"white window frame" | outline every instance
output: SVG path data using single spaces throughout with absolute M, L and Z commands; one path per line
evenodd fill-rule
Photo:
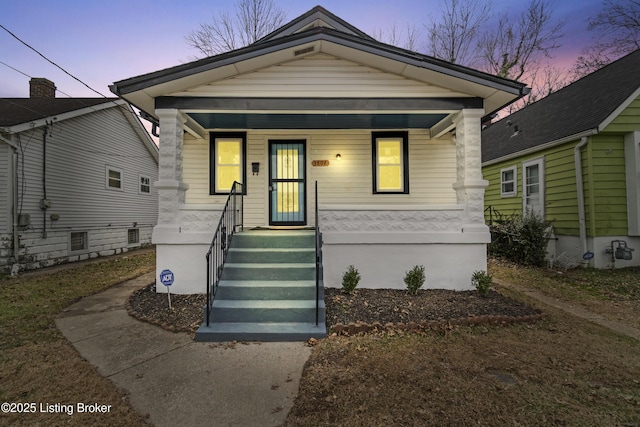
M 627 199 L 627 207 L 628 229 L 629 236 L 640 236 L 640 131 L 635 131 L 626 135 L 624 140 L 625 148 L 626 191 Z
M 533 166 L 538 165 L 539 179 L 538 183 L 540 206 L 540 211 L 536 212 L 540 217 L 545 218 L 545 166 L 544 157 L 540 157 L 522 163 L 522 199 L 523 213 L 527 213 L 527 202 L 528 198 L 527 193 L 527 181 L 526 177 L 527 169 Z
M 114 191 L 124 191 L 124 173 L 122 169 L 107 165 L 106 164 L 105 171 L 105 179 L 106 179 L 105 183 L 106 189 Z M 120 177 L 119 181 L 121 185 L 118 187 L 114 187 L 110 185 L 110 172 L 113 171 L 119 173 Z
M 501 196 L 502 198 L 513 197 L 517 196 L 518 183 L 517 176 L 517 166 L 507 167 L 500 170 L 500 184 Z M 505 180 L 504 177 L 505 172 L 512 172 L 513 179 L 510 181 Z M 510 183 L 514 186 L 512 191 L 504 191 L 504 185 Z
M 141 174 L 139 174 L 138 181 L 139 190 L 139 194 L 147 194 L 147 195 L 151 194 L 151 177 L 147 175 Z M 145 179 L 149 182 L 147 184 L 143 184 L 141 180 Z M 143 191 L 143 185 L 147 187 L 149 191 Z

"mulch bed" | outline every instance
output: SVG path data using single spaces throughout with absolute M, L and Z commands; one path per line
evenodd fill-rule
M 434 289 L 420 290 L 414 296 L 405 290 L 389 289 L 358 289 L 349 295 L 336 288 L 325 288 L 325 296 L 327 326 L 332 333 L 350 335 L 356 333 L 387 330 L 414 330 L 437 329 L 453 325 L 500 324 L 539 320 L 542 316 L 541 311 L 530 306 L 491 290 L 485 296 L 481 296 L 475 291 L 457 291 Z
M 409 294 L 406 290 L 386 289 L 358 289 L 349 295 L 336 288 L 325 288 L 326 324 L 330 333 L 349 335 L 373 331 L 390 330 L 416 330 L 439 329 L 453 325 L 500 324 L 539 320 L 542 315 L 541 311 L 530 306 L 491 290 L 486 296 L 481 296 L 475 291 L 421 290 L 415 295 Z M 133 292 L 127 304 L 127 310 L 132 317 L 160 326 L 165 329 L 176 332 L 194 332 L 202 323 L 206 296 L 201 294 L 191 295 L 171 295 L 172 309 L 169 311 L 167 293 L 155 293 L 155 283 Z

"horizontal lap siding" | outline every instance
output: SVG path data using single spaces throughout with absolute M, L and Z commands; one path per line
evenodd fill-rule
M 545 178 L 545 209 L 546 219 L 552 221 L 556 234 L 569 235 L 579 235 L 577 205 L 577 199 L 573 148 L 576 142 L 550 148 L 537 153 L 509 160 L 482 168 L 484 178 L 490 182 L 485 192 L 485 207 L 490 206 L 504 215 L 510 215 L 516 213 L 522 213 L 523 175 L 523 163 L 544 156 Z M 517 197 L 501 197 L 501 169 L 513 167 L 517 166 Z M 484 217 L 489 221 L 489 213 L 487 212 Z
M 270 139 L 306 139 L 307 171 L 307 194 L 308 222 L 312 225 L 314 208 L 313 187 L 317 179 L 319 188 L 319 204 L 324 205 L 401 205 L 456 204 L 456 197 L 451 185 L 455 182 L 455 146 L 450 140 L 429 140 L 427 131 L 410 131 L 409 136 L 409 160 L 410 194 L 372 194 L 372 146 L 370 130 L 325 130 L 321 131 L 292 132 L 280 131 L 249 131 L 247 135 L 247 195 L 245 199 L 245 223 L 250 226 L 266 225 L 268 175 L 267 145 Z M 187 137 L 184 146 L 184 177 L 189 186 L 185 201 L 190 204 L 218 204 L 222 208 L 227 196 L 209 196 L 209 141 Z M 313 160 L 329 160 L 329 167 L 315 167 L 311 165 Z M 251 162 L 260 162 L 260 175 L 251 175 Z M 335 158 L 339 152 L 342 157 L 340 161 Z
M 624 149 L 624 135 L 601 134 L 593 137 L 588 151 L 592 161 L 592 179 L 586 189 L 595 202 L 594 206 L 589 209 L 590 214 L 593 215 L 594 222 L 590 223 L 595 232 L 595 236 L 624 235 L 628 234 L 627 213 L 625 164 Z
M 577 195 L 575 169 L 574 148 L 578 141 L 573 142 L 546 150 L 541 153 L 545 158 L 545 203 L 546 219 L 552 221 L 555 233 L 559 235 L 579 235 L 578 199 Z
M 640 98 L 637 98 L 615 118 L 612 121 L 604 130 L 606 132 L 623 132 L 625 133 L 634 131 L 640 129 Z
M 274 66 L 258 71 L 226 79 L 222 81 L 197 87 L 188 91 L 171 94 L 178 96 L 288 97 L 306 96 L 311 97 L 418 97 L 465 96 L 440 87 L 429 85 L 392 74 L 387 73 L 349 61 L 321 54 Z
M 51 202 L 51 208 L 47 212 L 47 228 L 71 228 L 78 229 L 110 226 L 133 226 L 134 221 L 141 225 L 154 225 L 157 221 L 157 193 L 152 184 L 157 180 L 157 164 L 119 109 L 110 108 L 54 124 L 46 139 L 47 149 L 47 197 Z M 40 207 L 40 200 L 43 196 L 42 177 L 42 127 L 31 131 L 23 132 L 21 139 L 25 152 L 25 171 L 26 187 L 24 191 L 23 213 L 30 213 L 33 228 L 42 228 L 43 213 Z M 124 191 L 107 190 L 106 185 L 106 164 L 123 171 Z M 151 177 L 151 194 L 139 195 L 139 173 Z M 60 216 L 59 220 L 52 222 L 48 218 L 52 213 Z

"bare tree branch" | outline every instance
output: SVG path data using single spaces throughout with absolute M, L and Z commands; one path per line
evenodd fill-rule
M 396 22 L 386 31 L 377 28 L 373 34 L 373 38 L 387 44 L 401 47 L 408 50 L 417 51 L 421 49 L 419 43 L 422 35 L 420 29 L 416 26 L 407 24 L 403 35 Z
M 492 3 L 478 0 L 451 0 L 445 3 L 440 17 L 432 19 L 433 23 L 428 27 L 428 41 L 429 45 L 428 52 L 435 57 L 451 62 L 472 66 L 476 61 L 475 49 L 478 37 L 483 26 L 489 20 Z
M 593 33 L 594 43 L 583 49 L 572 70 L 573 76 L 577 79 L 593 72 L 612 61 L 640 48 L 640 0 L 604 0 L 602 12 L 589 22 L 587 29 Z
M 545 0 L 531 0 L 525 13 L 515 17 L 507 15 L 500 17 L 498 24 L 494 30 L 485 32 L 479 41 L 484 67 L 488 71 L 498 76 L 518 80 L 522 78 L 526 73 L 535 74 L 543 57 L 551 57 L 552 51 L 560 46 L 559 39 L 563 36 L 562 32 L 563 22 L 552 24 L 552 9 Z
M 238 0 L 235 4 L 235 15 L 231 15 L 227 12 L 222 12 L 214 16 L 211 23 L 201 23 L 199 29 L 191 31 L 185 38 L 187 44 L 198 51 L 204 56 L 211 56 L 239 48 L 253 43 L 283 25 L 286 18 L 286 11 L 276 6 L 273 0 Z

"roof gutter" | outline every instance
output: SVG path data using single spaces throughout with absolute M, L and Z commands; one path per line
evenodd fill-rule
M 532 154 L 539 151 L 557 146 L 584 137 L 586 137 L 597 134 L 599 132 L 597 128 L 593 128 L 568 136 L 523 150 L 519 151 L 500 157 L 482 163 L 482 167 L 485 167 L 505 161 L 511 160 L 525 155 Z

